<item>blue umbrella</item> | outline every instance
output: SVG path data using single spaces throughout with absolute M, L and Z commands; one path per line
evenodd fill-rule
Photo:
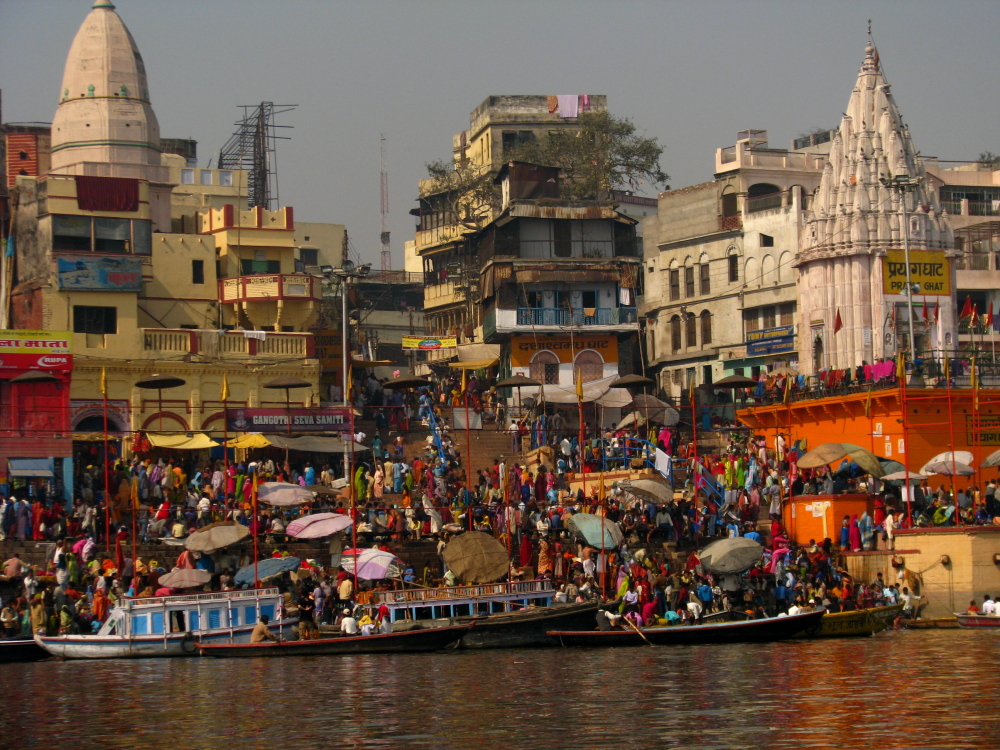
M 617 524 L 603 517 L 587 513 L 576 513 L 568 519 L 567 525 L 575 529 L 585 540 L 589 544 L 598 548 L 612 549 L 618 546 L 623 540 L 622 532 Z M 602 541 L 602 527 L 603 529 L 603 544 Z
M 257 580 L 262 581 L 279 575 L 285 572 L 294 570 L 299 567 L 300 561 L 298 557 L 284 557 L 280 558 L 268 558 L 260 561 L 257 565 Z M 240 569 L 235 575 L 234 582 L 236 586 L 253 585 L 255 576 L 255 566 L 251 564 Z

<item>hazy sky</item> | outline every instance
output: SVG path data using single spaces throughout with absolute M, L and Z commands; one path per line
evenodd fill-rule
M 300 105 L 281 122 L 295 126 L 277 152 L 281 203 L 295 206 L 297 220 L 344 222 L 360 256 L 377 264 L 379 245 L 379 132 L 387 134 L 394 268 L 402 268 L 402 242 L 413 237 L 413 218 L 408 215 L 425 162 L 449 156 L 452 134 L 468 127 L 468 113 L 490 94 L 606 93 L 612 113 L 629 118 L 665 146 L 662 164 L 675 188 L 712 179 L 715 148 L 733 144 L 738 129 L 767 128 L 772 146 L 784 147 L 801 132 L 838 125 L 862 60 L 868 18 L 894 95 L 919 151 L 945 159 L 975 159 L 982 150 L 1000 151 L 1000 99 L 997 95 L 999 2 L 870 2 L 741 1 L 627 2 L 473 0 L 346 3 L 327 0 L 116 0 L 119 12 L 136 40 L 148 70 L 152 101 L 164 136 L 196 138 L 203 166 L 233 132 L 239 105 L 270 101 Z M 4 121 L 52 121 L 67 52 L 92 0 L 0 0 L 0 79 Z

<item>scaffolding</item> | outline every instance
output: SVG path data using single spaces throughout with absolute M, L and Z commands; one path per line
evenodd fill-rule
M 291 137 L 276 135 L 277 128 L 290 128 L 294 126 L 275 124 L 276 116 L 294 110 L 298 105 L 276 105 L 272 102 L 262 102 L 258 105 L 240 105 L 243 111 L 242 119 L 236 122 L 237 129 L 219 152 L 218 169 L 245 170 L 247 174 L 248 207 L 258 206 L 271 211 L 276 204 L 280 206 L 277 177 L 276 140 L 281 139 L 287 140 Z

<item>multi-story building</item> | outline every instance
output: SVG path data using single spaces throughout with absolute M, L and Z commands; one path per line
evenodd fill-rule
M 821 176 L 820 165 L 828 133 L 797 140 L 789 150 L 769 148 L 766 130 L 748 130 L 738 133 L 736 145 L 716 150 L 714 180 L 660 194 L 657 214 L 644 220 L 645 293 L 639 305 L 645 324 L 645 357 L 664 392 L 677 397 L 690 383 L 709 384 L 729 374 L 755 375 L 772 364 L 796 361 L 795 325 L 797 289 L 793 265 L 808 201 Z

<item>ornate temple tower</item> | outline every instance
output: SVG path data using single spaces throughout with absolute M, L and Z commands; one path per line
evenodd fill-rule
M 936 271 L 950 281 L 948 296 L 926 296 L 918 291 L 913 298 L 916 350 L 954 348 L 956 339 L 954 262 L 951 258 L 954 238 L 950 222 L 927 180 L 924 165 L 903 122 L 882 71 L 876 49 L 869 42 L 858 78 L 836 135 L 806 222 L 796 264 L 799 270 L 799 309 L 800 367 L 805 374 L 827 367 L 841 369 L 892 356 L 909 345 L 909 320 L 906 293 L 887 294 L 884 285 L 883 259 L 888 251 L 903 250 L 905 237 L 911 251 L 911 264 L 935 258 L 945 262 Z M 906 225 L 902 224 L 901 200 L 905 209 Z M 940 251 L 932 256 L 918 251 Z
M 159 125 L 151 106 L 145 67 L 134 40 L 109 0 L 97 0 L 74 38 L 66 62 L 59 104 L 52 124 L 50 173 L 132 178 L 149 181 L 150 185 L 151 216 L 154 230 L 170 232 L 170 189 L 167 169 L 161 166 Z

